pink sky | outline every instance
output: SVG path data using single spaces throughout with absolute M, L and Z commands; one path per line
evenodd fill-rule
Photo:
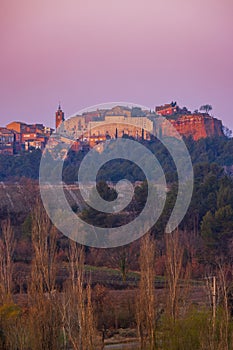
M 213 114 L 221 119 L 228 127 L 233 128 L 232 110 L 233 90 L 233 19 L 233 0 L 227 0 L 63 0 L 1 0 L 0 9 L 0 41 L 1 47 L 0 70 L 0 94 L 1 98 L 0 125 L 3 126 L 12 120 L 21 120 L 27 122 L 41 122 L 54 127 L 54 114 L 60 99 L 66 117 L 85 107 L 103 102 L 114 101 L 129 101 L 150 107 L 176 100 L 181 106 L 185 105 L 193 110 L 209 102 L 213 107 Z

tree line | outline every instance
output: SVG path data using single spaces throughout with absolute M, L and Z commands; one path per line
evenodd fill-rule
M 210 163 L 215 163 L 221 166 L 229 166 L 233 165 L 233 139 L 226 137 L 206 138 L 195 141 L 190 137 L 184 139 L 192 160 L 193 164 L 201 163 L 205 162 Z M 4 155 L 0 155 L 0 181 L 11 181 L 18 180 L 22 177 L 34 179 L 38 179 L 39 173 L 40 160 L 42 155 L 40 150 L 33 150 L 30 152 L 26 152 L 19 155 L 12 156 Z M 124 176 L 131 181 L 144 181 L 144 176 L 141 170 L 134 164 L 122 159 L 111 161 L 100 169 L 98 176 L 99 181 L 103 180 L 116 182 Z M 140 141 L 154 153 L 161 165 L 166 175 L 167 182 L 171 183 L 176 181 L 175 170 L 175 165 L 171 157 L 166 149 L 159 140 L 155 139 L 151 141 Z M 78 180 L 78 168 L 83 158 L 86 154 L 86 150 L 77 152 L 71 150 L 68 155 L 64 163 L 63 176 L 64 181 L 71 183 Z M 53 172 L 56 173 L 56 165 Z

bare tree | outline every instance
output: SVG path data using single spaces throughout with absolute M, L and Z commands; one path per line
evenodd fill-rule
M 32 282 L 35 282 L 34 288 L 41 289 L 49 293 L 55 290 L 55 282 L 57 266 L 56 263 L 57 249 L 56 245 L 57 237 L 57 233 L 56 229 L 52 224 L 45 211 L 41 203 L 38 201 L 33 211 L 32 217 L 32 243 L 34 251 L 34 257 L 32 265 Z
M 94 341 L 95 329 L 92 303 L 91 296 L 91 291 L 90 280 L 85 287 L 84 282 L 84 249 L 77 246 L 76 242 L 70 242 L 69 253 L 69 270 L 70 278 L 61 296 L 61 301 L 59 305 L 62 318 L 63 328 L 63 333 L 69 340 L 74 350 L 91 350 L 95 348 Z
M 154 239 L 148 234 L 142 239 L 141 243 L 139 263 L 140 263 L 140 272 L 141 274 L 139 286 L 139 293 L 138 297 L 136 301 L 136 312 L 138 333 L 140 338 L 141 344 L 141 349 L 145 349 L 147 341 L 149 344 L 149 349 L 151 350 L 155 349 L 155 292 L 154 288 L 155 278 L 155 243 Z
M 34 254 L 31 269 L 31 279 L 28 288 L 28 294 L 30 309 L 29 308 L 30 338 L 31 346 L 32 350 L 47 349 L 55 350 L 59 348 L 61 325 L 61 321 L 60 314 L 57 308 L 56 298 L 57 298 L 55 286 L 56 274 L 57 266 L 56 262 L 57 250 L 56 246 L 57 234 L 56 230 L 50 221 L 40 201 L 37 201 L 36 205 L 32 213 L 32 242 Z
M 222 315 L 220 325 L 220 346 L 222 350 L 229 350 L 229 320 L 230 322 L 229 306 L 228 297 L 230 286 L 232 282 L 232 266 L 229 264 L 219 262 L 218 264 L 217 279 L 219 283 L 219 296 L 221 301 L 222 307 Z
M 1 229 L 2 227 L 2 237 L 0 240 L 0 293 L 3 303 L 8 302 L 12 300 L 12 286 L 13 264 L 13 257 L 15 245 L 14 233 L 9 219 L 2 222 Z
M 182 263 L 184 250 L 183 246 L 181 242 L 181 236 L 178 229 L 171 233 L 166 233 L 165 235 L 166 253 L 165 258 L 166 274 L 168 286 L 168 308 L 170 315 L 174 321 L 176 320 L 178 311 L 178 301 L 180 289 L 179 283 L 179 279 L 181 278 L 182 267 Z
M 230 327 L 229 294 L 232 287 L 232 266 L 225 262 L 221 257 L 216 259 L 216 266 L 207 267 L 206 285 L 209 298 L 209 302 L 212 309 L 212 317 L 210 317 L 210 321 L 209 346 L 211 349 L 224 350 L 230 350 L 230 340 L 231 336 Z

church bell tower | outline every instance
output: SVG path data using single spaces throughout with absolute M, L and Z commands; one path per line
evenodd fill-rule
M 57 130 L 61 123 L 65 120 L 64 115 L 64 113 L 61 108 L 60 104 L 59 102 L 58 110 L 56 112 L 55 119 L 56 117 L 55 123 L 56 121 L 56 130 Z

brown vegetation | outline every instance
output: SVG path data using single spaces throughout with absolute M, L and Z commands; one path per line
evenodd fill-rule
M 155 240 L 153 235 L 147 234 L 139 241 L 128 247 L 102 252 L 108 259 L 107 265 L 111 266 L 110 261 L 114 262 L 115 269 L 87 267 L 85 263 L 85 248 L 69 240 L 62 241 L 60 236 L 48 218 L 39 200 L 32 212 L 31 229 L 32 258 L 30 263 L 18 265 L 14 261 L 16 243 L 10 219 L 2 222 L 0 244 L 1 254 L 0 259 L 0 348 L 4 350 L 18 349 L 23 350 L 69 349 L 82 350 L 103 349 L 107 341 L 119 341 L 122 337 L 135 339 L 137 335 L 141 349 L 177 350 L 190 348 L 200 350 L 213 349 L 230 350 L 232 346 L 232 280 L 233 272 L 232 265 L 224 259 L 217 258 L 214 265 L 206 264 L 202 267 L 208 279 L 191 281 L 193 265 L 198 272 L 197 252 L 193 245 L 194 235 L 185 233 L 180 230 L 164 235 L 163 239 Z M 130 254 L 133 254 L 134 264 L 140 268 L 140 273 L 132 273 L 129 268 L 130 264 Z M 164 272 L 164 276 L 158 276 L 157 270 Z M 22 285 L 18 290 L 15 286 L 18 282 Z M 140 255 L 137 257 L 137 247 L 140 247 Z M 28 267 L 22 272 L 23 266 Z M 96 251 L 92 249 L 90 254 Z

